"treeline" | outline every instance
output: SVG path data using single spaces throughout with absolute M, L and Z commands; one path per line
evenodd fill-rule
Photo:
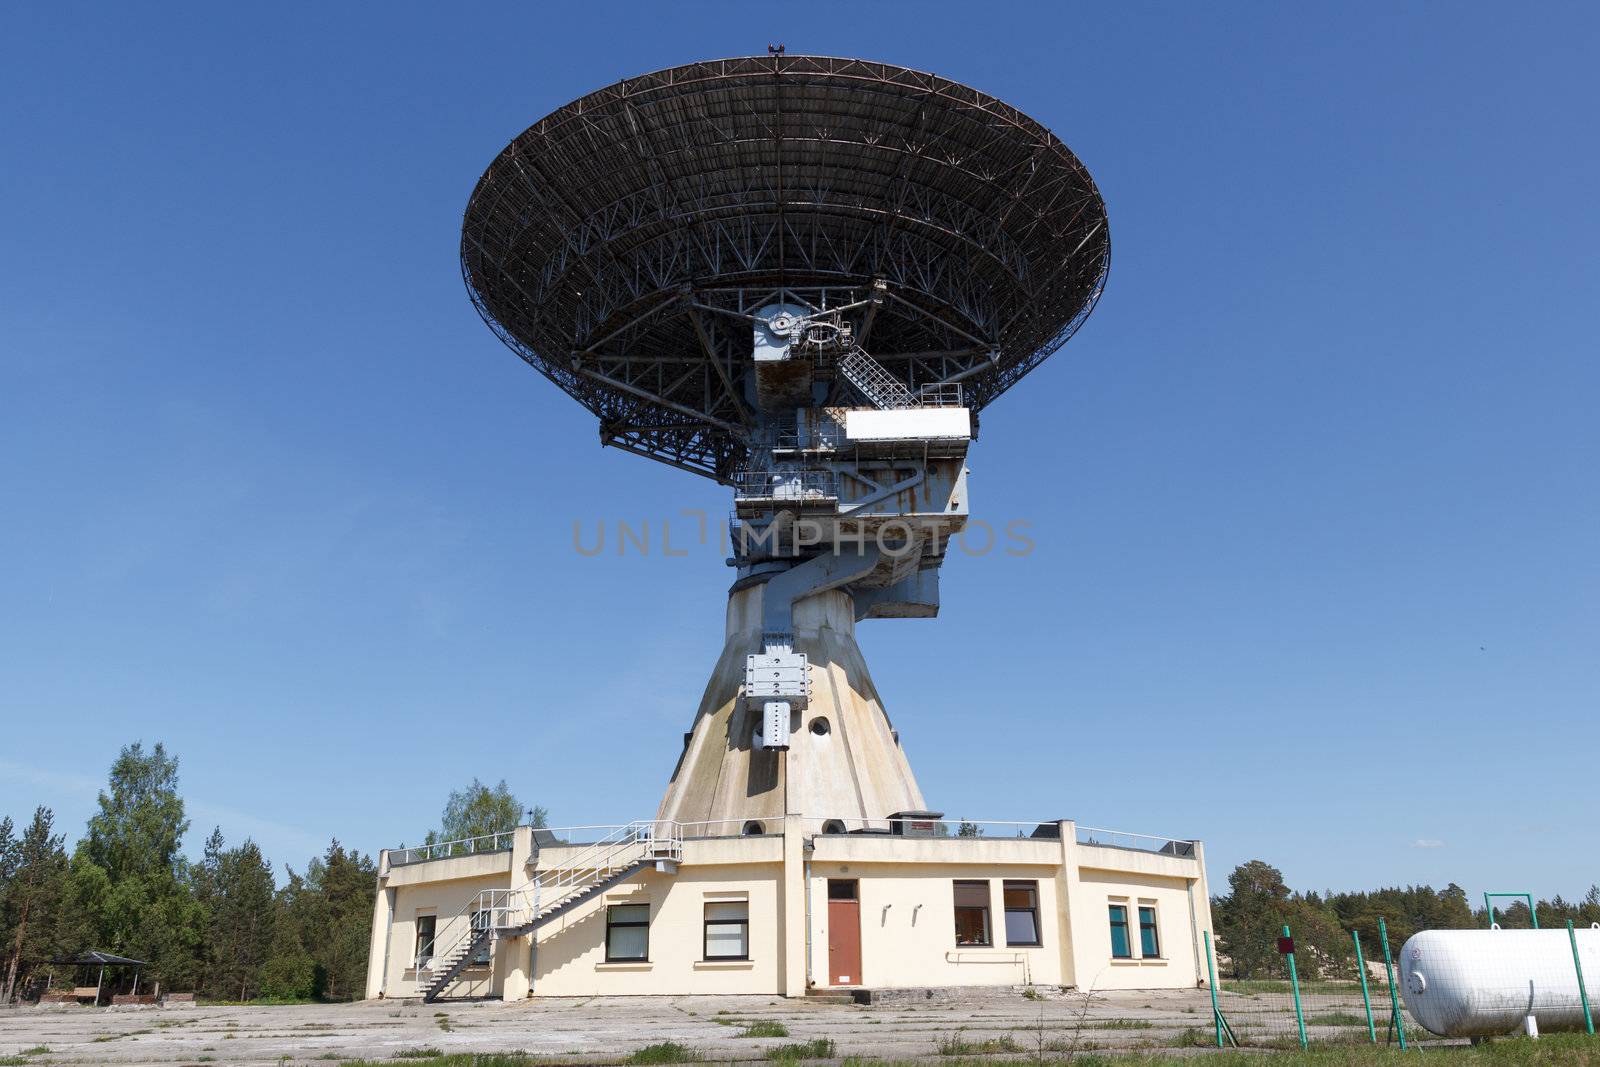
M 20 833 L 9 817 L 0 821 L 0 1003 L 35 994 L 53 974 L 56 984 L 74 984 L 74 968 L 46 962 L 96 949 L 146 962 L 140 987 L 193 992 L 214 999 L 346 999 L 363 996 L 376 870 L 371 859 L 334 842 L 300 872 L 287 867 L 281 885 L 259 847 L 249 839 L 229 848 L 220 830 L 213 830 L 198 861 L 185 857 L 180 842 L 190 826 L 178 788 L 178 761 L 159 743 L 147 751 L 137 742 L 122 749 L 83 836 L 69 851 L 49 809 L 40 806 Z
M 1440 891 L 1426 885 L 1344 893 L 1291 892 L 1279 870 L 1257 859 L 1239 866 L 1228 876 L 1229 893 L 1212 899 L 1212 916 L 1217 939 L 1216 952 L 1224 976 L 1243 979 L 1285 977 L 1286 965 L 1277 951 L 1277 939 L 1286 924 L 1294 936 L 1297 970 L 1303 978 L 1356 978 L 1356 949 L 1351 932 L 1358 934 L 1365 960 L 1382 961 L 1379 920 L 1384 920 L 1392 954 L 1413 934 L 1424 929 L 1488 928 L 1489 918 L 1483 906 L 1474 907 L 1464 890 L 1453 882 Z M 1535 902 L 1541 928 L 1564 927 L 1569 919 L 1582 926 L 1600 921 L 1600 886 L 1592 886 L 1580 902 L 1570 902 L 1558 897 Z M 1528 907 L 1523 902 L 1496 902 L 1495 921 L 1506 928 L 1526 928 L 1532 925 Z

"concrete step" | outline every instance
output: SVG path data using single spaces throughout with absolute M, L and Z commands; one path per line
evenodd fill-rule
M 828 988 L 813 988 L 806 989 L 805 997 L 808 1001 L 835 1004 L 853 1004 L 857 1002 L 857 996 L 854 991 Z

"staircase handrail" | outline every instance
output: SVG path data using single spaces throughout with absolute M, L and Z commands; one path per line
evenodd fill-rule
M 473 913 L 488 913 L 487 928 L 491 932 L 514 928 L 537 917 L 540 911 L 554 906 L 600 878 L 651 853 L 670 854 L 675 857 L 681 852 L 681 832 L 674 821 L 637 820 L 614 828 L 608 835 L 590 844 L 559 868 L 538 872 L 516 888 L 481 890 L 452 920 L 467 919 L 466 926 L 445 951 L 435 951 L 429 962 L 448 967 L 485 930 L 471 923 Z M 638 846 L 637 855 L 629 855 Z

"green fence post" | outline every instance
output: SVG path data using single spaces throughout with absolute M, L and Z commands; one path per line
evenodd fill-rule
M 1306 1049 L 1308 1043 L 1294 954 L 1292 947 L 1287 956 L 1301 1049 Z M 1283 937 L 1292 941 L 1292 937 L 1289 925 L 1285 924 L 1283 928 Z
M 1352 929 L 1352 937 L 1356 955 L 1357 965 L 1370 1037 L 1373 1044 L 1377 1044 L 1375 1026 L 1370 999 L 1367 975 L 1358 931 Z
M 1587 995 L 1584 977 L 1576 940 L 1573 920 L 1569 919 L 1567 925 L 1577 978 L 1580 997 L 1583 1007 L 1586 1028 L 1588 1035 L 1594 1035 L 1595 1031 L 1592 1013 Z
M 1219 1049 L 1223 1047 L 1223 1027 L 1216 986 L 1216 977 L 1212 951 L 1210 931 L 1203 931 L 1203 936 L 1209 980 L 1210 995 L 1213 1010 L 1216 1045 Z
M 1406 1050 L 1406 1040 L 1394 977 L 1391 954 L 1387 936 L 1385 919 L 1379 918 L 1380 941 L 1382 945 L 1393 1018 L 1401 1050 Z

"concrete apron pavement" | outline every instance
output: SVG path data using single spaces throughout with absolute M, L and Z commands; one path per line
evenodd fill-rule
M 1179 1049 L 1188 1030 L 1210 1035 L 1210 1001 L 1204 991 L 1116 992 L 1084 996 L 1054 993 L 1034 999 L 1012 990 L 914 994 L 867 1006 L 756 996 L 542 998 L 515 1003 L 376 1001 L 329 1005 L 0 1009 L 0 1058 L 45 1045 L 51 1052 L 28 1057 L 31 1062 L 131 1064 L 257 1064 L 284 1067 L 363 1059 L 404 1061 L 395 1054 L 424 1047 L 446 1053 L 520 1051 L 559 1063 L 614 1063 L 643 1046 L 670 1040 L 691 1047 L 711 1061 L 761 1061 L 770 1047 L 822 1038 L 834 1040 L 837 1058 L 919 1059 L 936 1055 L 942 1042 L 1015 1044 L 1011 1054 L 1090 1049 Z M 746 1024 L 759 1021 L 782 1023 L 789 1037 L 739 1038 Z

